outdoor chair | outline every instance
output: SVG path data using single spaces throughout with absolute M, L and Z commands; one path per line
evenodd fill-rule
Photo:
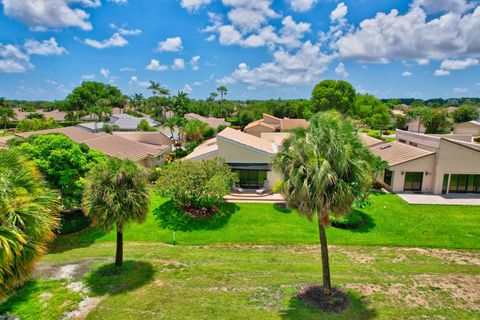
M 267 191 L 268 187 L 268 180 L 265 180 L 263 184 L 263 187 L 259 189 L 256 190 L 256 194 L 260 194 L 259 195 L 263 194 Z
M 239 193 L 243 193 L 245 190 L 242 188 L 238 186 L 235 185 L 237 184 L 233 184 L 232 188 L 235 192 Z

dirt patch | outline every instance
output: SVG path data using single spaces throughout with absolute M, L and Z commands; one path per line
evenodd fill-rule
M 332 287 L 332 295 L 325 295 L 323 288 L 320 286 L 315 286 L 313 285 L 304 287 L 301 291 L 294 296 L 294 298 L 301 300 L 305 305 L 316 308 L 326 312 L 330 312 L 339 313 L 347 308 L 349 301 L 347 295 L 342 291 Z
M 154 282 L 154 284 L 159 287 L 160 287 L 164 286 L 165 282 L 159 279 Z
M 33 273 L 33 277 L 36 278 L 52 279 L 54 280 L 63 279 L 72 280 L 81 278 L 88 271 L 91 264 L 95 262 L 104 261 L 100 259 L 90 259 L 81 261 L 75 264 L 59 265 L 44 263 L 37 265 Z
M 93 310 L 94 310 L 99 303 L 102 302 L 105 297 L 87 297 L 82 301 L 81 301 L 77 309 L 70 312 L 66 314 L 63 318 L 63 320 L 81 320 L 85 319 L 88 314 Z
M 447 264 L 470 265 L 476 265 L 480 266 L 480 251 L 453 250 L 443 249 L 436 249 L 414 248 L 397 248 L 396 250 L 399 252 L 413 252 L 421 255 L 428 256 L 440 259 L 443 263 Z
M 383 289 L 382 286 L 377 285 L 373 284 L 357 284 L 349 283 L 351 284 L 346 284 L 344 287 L 352 290 L 361 292 L 363 296 L 368 297 L 369 297 L 375 294 L 382 292 Z

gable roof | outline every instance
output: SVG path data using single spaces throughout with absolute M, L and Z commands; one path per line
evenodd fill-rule
M 307 120 L 303 119 L 293 119 L 285 118 L 280 121 L 280 128 L 282 131 L 287 130 L 295 129 L 300 128 L 306 128 L 309 126 L 309 122 Z
M 200 160 L 210 156 L 215 157 L 213 156 L 217 156 L 218 152 L 218 147 L 216 138 L 213 138 L 206 141 L 194 149 L 194 151 L 186 156 L 185 159 L 188 160 Z
M 187 113 L 189 114 L 185 114 L 185 118 L 192 120 L 198 120 L 209 125 L 211 127 L 215 129 L 217 129 L 220 125 L 229 126 L 230 126 L 230 123 L 221 118 L 210 117 L 206 117 L 193 113 Z
M 442 139 L 455 144 L 468 148 L 475 151 L 480 151 L 480 144 L 467 142 L 457 140 L 446 138 L 442 138 Z
M 257 120 L 250 123 L 246 126 L 245 125 L 244 130 L 252 128 L 256 126 L 262 126 L 271 129 L 275 131 L 276 129 L 276 127 L 274 125 L 270 124 L 267 123 L 262 120 Z
M 229 128 L 227 128 L 221 132 L 217 135 L 217 139 L 235 143 L 240 145 L 260 151 L 272 155 L 277 153 L 277 148 L 275 144 L 261 138 L 245 133 L 241 131 Z
M 418 148 L 402 143 L 394 141 L 389 143 L 376 145 L 371 148 L 372 153 L 380 157 L 384 160 L 387 161 L 389 166 L 393 166 L 401 164 L 407 162 L 425 157 L 436 153 Z
M 364 133 L 359 133 L 359 136 L 362 142 L 365 146 L 370 147 L 384 143 L 383 142 L 383 141 L 379 139 L 374 138 Z
M 244 129 L 249 129 L 256 126 L 263 126 L 270 129 L 283 131 L 295 129 L 300 128 L 306 128 L 309 126 L 309 122 L 304 119 L 295 119 L 285 118 L 281 119 L 274 116 L 263 113 L 263 119 L 257 120 L 252 122 L 247 125 Z

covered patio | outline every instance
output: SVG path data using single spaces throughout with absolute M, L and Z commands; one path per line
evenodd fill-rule
M 480 194 L 442 194 L 438 195 L 436 194 L 405 192 L 397 193 L 397 195 L 409 204 L 417 204 L 415 205 L 424 204 L 449 205 L 463 205 L 467 206 L 476 205 L 480 205 Z

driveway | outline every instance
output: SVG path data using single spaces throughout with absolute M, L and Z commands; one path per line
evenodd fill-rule
M 444 194 L 440 195 L 428 194 L 399 193 L 398 193 L 396 194 L 409 204 L 427 204 L 450 205 L 480 205 L 480 194 Z

